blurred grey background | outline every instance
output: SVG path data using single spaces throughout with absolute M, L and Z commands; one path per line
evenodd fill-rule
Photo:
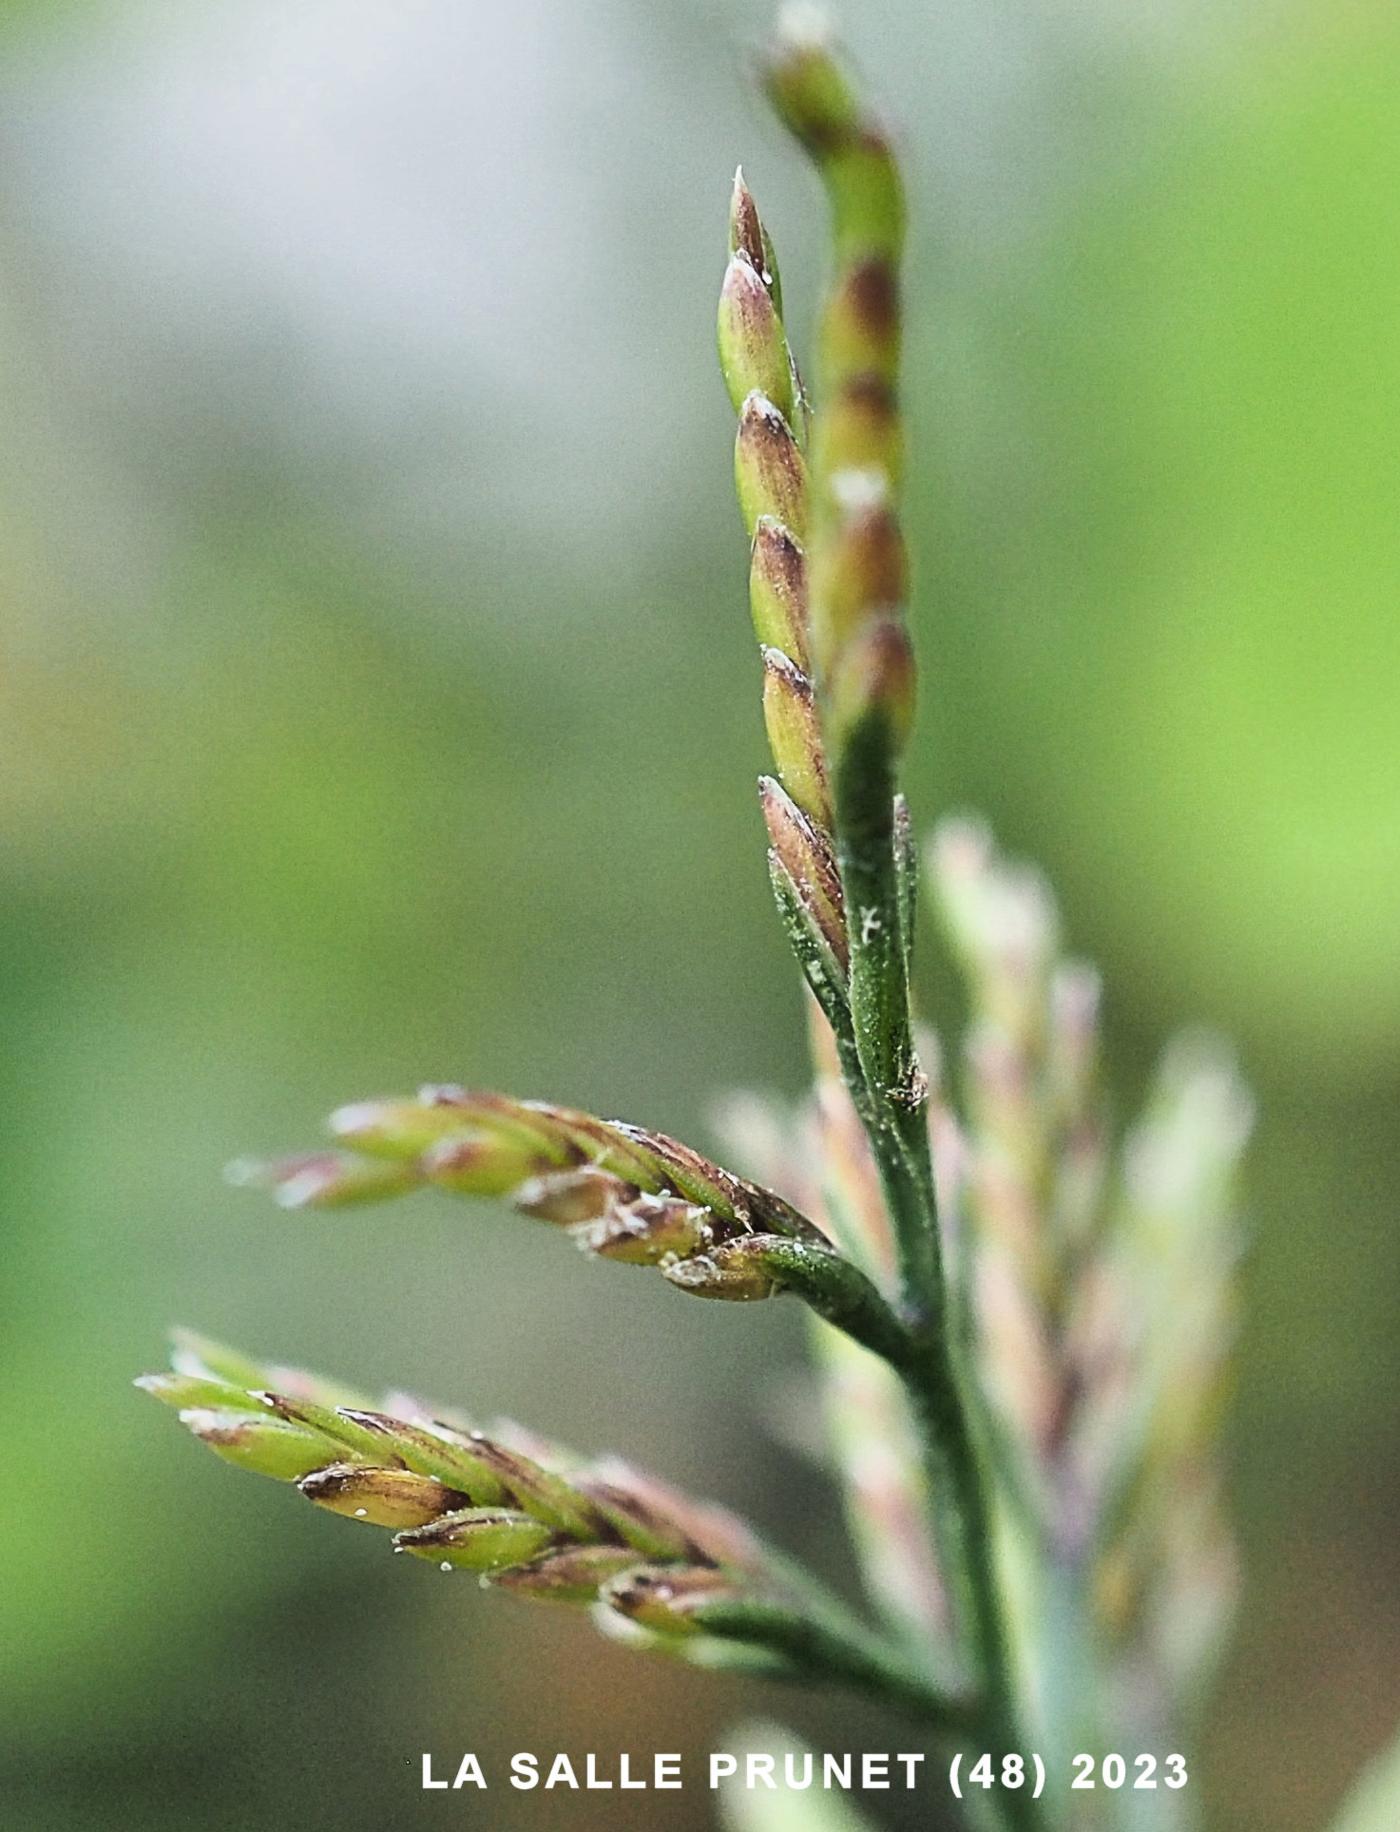
M 419 1750 L 703 1749 L 740 1715 L 775 1710 L 831 1746 L 891 1747 L 879 1718 L 635 1662 L 574 1621 L 399 1568 L 382 1545 L 217 1466 L 128 1389 L 173 1321 L 372 1384 L 405 1383 L 639 1459 L 748 1510 L 798 1552 L 841 1570 L 824 1488 L 767 1434 L 775 1370 L 800 1358 L 799 1321 L 782 1310 L 697 1306 L 501 1215 L 435 1201 L 290 1221 L 219 1181 L 228 1158 L 308 1142 L 339 1100 L 454 1077 L 602 1108 L 705 1140 L 708 1102 L 731 1084 L 801 1086 L 799 1000 L 768 900 L 752 781 L 764 758 L 724 401 L 711 350 L 730 173 L 741 158 L 779 243 L 789 299 L 810 302 L 822 259 L 816 191 L 742 79 L 766 6 L 625 1 L 65 3 L 0 13 L 0 524 L 4 542 L 0 779 L 5 1204 L 0 1801 L 11 1826 L 115 1829 L 439 1826 L 465 1809 L 417 1792 Z M 1166 1028 L 1200 1018 L 1233 1031 L 1263 1105 L 1235 1467 L 1250 1587 L 1201 1769 L 1214 1826 L 1303 1832 L 1400 1712 L 1396 1502 L 1400 833 L 1396 468 L 1400 17 L 1374 0 L 1131 5 L 1100 0 L 871 0 L 846 9 L 846 35 L 902 131 L 915 205 L 909 356 L 923 709 L 912 784 L 922 814 L 971 803 L 1052 872 L 1075 943 L 1104 962 L 1126 1106 Z M 472 1823 L 508 1831 L 660 1823 L 653 1797 L 511 1795 L 472 1802 Z M 704 1794 L 666 1798 L 667 1825 L 704 1824 Z

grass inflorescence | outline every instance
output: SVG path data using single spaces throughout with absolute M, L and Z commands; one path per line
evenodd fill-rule
M 788 337 L 775 242 L 741 170 L 733 182 L 717 320 L 719 360 L 735 415 L 734 474 L 747 550 L 756 693 L 773 765 L 758 786 L 775 902 L 807 989 L 812 1092 L 796 1111 L 755 1096 L 730 1100 L 722 1127 L 745 1175 L 649 1127 L 456 1085 L 352 1103 L 332 1115 L 328 1148 L 234 1168 L 291 1210 L 373 1204 L 425 1191 L 504 1201 L 597 1258 L 650 1269 L 681 1294 L 748 1303 L 789 1295 L 807 1308 L 834 1469 L 870 1611 L 854 1611 L 725 1510 L 696 1502 L 616 1458 L 589 1458 L 404 1394 L 376 1399 L 182 1335 L 169 1370 L 138 1382 L 226 1462 L 292 1484 L 313 1506 L 388 1533 L 395 1550 L 519 1597 L 589 1609 L 602 1627 L 656 1653 L 866 1691 L 964 1746 L 994 1754 L 1175 1747 L 1198 1713 L 1229 1618 L 1235 1580 L 1219 1451 L 1237 1304 L 1237 1170 L 1252 1112 L 1228 1049 L 1195 1035 L 1169 1046 L 1141 1116 L 1119 1124 L 1102 1055 L 1098 976 L 1065 950 L 1055 900 L 1037 872 L 1005 859 L 980 823 L 946 818 L 923 848 L 899 784 L 917 688 L 900 505 L 911 481 L 901 409 L 901 264 L 907 208 L 893 140 L 826 37 L 803 25 L 782 32 L 760 68 L 771 106 L 813 163 L 829 206 L 834 257 L 807 366 Z M 998 1789 L 980 1802 L 984 1822 L 1003 1829 L 1188 1824 L 1194 1794 L 1135 1798 L 1075 1799 L 1062 1784 L 1038 1802 L 1028 1789 Z M 945 1048 L 918 1012 L 913 987 L 921 880 L 964 990 L 965 1023 Z

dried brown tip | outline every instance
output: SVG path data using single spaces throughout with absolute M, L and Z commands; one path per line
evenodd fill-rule
M 423 1526 L 442 1515 L 467 1505 L 469 1496 L 430 1477 L 404 1469 L 366 1467 L 358 1465 L 336 1464 L 305 1476 L 297 1485 L 302 1493 L 317 1505 L 342 1516 L 397 1531 Z
M 804 536 L 807 513 L 807 469 L 790 424 L 771 400 L 754 391 L 745 398 L 740 413 L 735 452 L 736 491 L 747 528 L 752 536 L 760 517 L 769 516 L 788 528 L 799 542 Z
M 789 529 L 769 516 L 761 516 L 754 530 L 750 559 L 750 604 L 755 632 L 760 642 L 783 652 L 805 673 L 810 671 L 805 553 Z

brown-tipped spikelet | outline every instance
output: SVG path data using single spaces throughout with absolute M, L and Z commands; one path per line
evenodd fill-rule
M 413 1188 L 418 1180 L 409 1166 L 329 1150 L 285 1158 L 273 1164 L 241 1159 L 226 1167 L 226 1179 L 235 1186 L 267 1188 L 281 1206 L 288 1208 L 333 1208 L 380 1201 Z
M 791 884 L 795 898 L 830 955 L 838 983 L 844 984 L 849 957 L 839 874 L 828 838 L 774 779 L 765 776 L 760 779 L 760 798 L 771 847 L 771 860 Z
M 419 1527 L 466 1504 L 467 1496 L 430 1477 L 405 1469 L 334 1463 L 306 1474 L 297 1484 L 302 1495 L 328 1511 L 376 1526 L 398 1530 Z
M 809 669 L 805 556 L 792 531 L 770 516 L 760 516 L 754 530 L 750 558 L 750 603 L 754 629 L 761 644 L 777 649 L 805 674 Z
M 807 518 L 807 468 L 791 425 L 771 399 L 755 391 L 742 400 L 735 446 L 735 481 L 740 507 L 748 533 L 752 536 L 761 517 L 769 517 L 787 528 L 799 542 L 804 536 Z
M 872 618 L 840 651 L 829 675 L 828 729 L 840 750 L 860 726 L 877 720 L 888 735 L 891 748 L 897 753 L 906 744 L 913 722 L 916 686 L 914 657 L 908 634 L 902 624 L 891 617 Z
M 670 1635 L 691 1635 L 703 1632 L 703 1615 L 707 1606 L 741 1600 L 742 1592 L 725 1574 L 710 1568 L 682 1567 L 637 1567 L 612 1579 L 601 1592 L 601 1601 L 609 1608 L 644 1627 Z
M 837 664 L 845 647 L 859 637 L 868 623 L 878 617 L 899 617 L 908 599 L 907 567 L 902 533 L 877 474 L 867 471 L 845 473 L 841 494 L 819 553 L 818 577 L 822 619 L 815 638 L 822 665 L 829 670 Z
M 779 39 L 763 63 L 764 86 L 780 118 L 807 151 L 820 172 L 828 191 L 838 265 L 897 258 L 903 239 L 905 213 L 902 183 L 888 135 L 854 88 L 835 53 L 827 30 L 813 17 L 794 10 L 785 17 Z
M 491 1573 L 494 1587 L 534 1601 L 579 1605 L 594 1603 L 604 1585 L 636 1566 L 637 1552 L 629 1546 L 595 1545 L 565 1547 Z
M 897 243 L 866 258 L 857 258 L 841 269 L 827 297 L 821 324 L 823 369 L 829 374 L 860 376 L 892 386 L 897 376 L 901 343 L 900 305 L 894 260 L 899 249 Z
M 728 248 L 731 255 L 742 255 L 756 271 L 768 291 L 780 319 L 783 311 L 781 283 L 778 262 L 770 237 L 760 218 L 755 201 L 739 166 L 736 171 L 730 199 Z
M 463 1569 L 481 1572 L 498 1572 L 535 1558 L 555 1537 L 550 1526 L 516 1510 L 483 1507 L 462 1509 L 395 1535 L 394 1550 L 434 1561 L 445 1569 Z
M 721 366 L 736 413 L 740 410 L 750 392 L 767 398 L 790 425 L 796 420 L 796 388 L 791 361 L 779 317 L 768 288 L 744 253 L 732 255 L 722 283 L 718 312 L 717 337 Z
M 786 791 L 823 833 L 830 829 L 832 813 L 822 740 L 812 685 L 807 676 L 780 650 L 769 647 L 763 649 L 763 709 L 770 750 Z

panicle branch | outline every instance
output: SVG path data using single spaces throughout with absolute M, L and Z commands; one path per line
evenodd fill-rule
M 870 1146 L 896 1245 L 900 1309 L 916 1351 L 901 1369 L 924 1444 L 926 1475 L 960 1653 L 979 1693 L 985 1733 L 1008 1748 L 1017 1746 L 1015 1689 L 995 1561 L 991 1502 L 943 1254 L 929 1127 L 928 1086 L 915 1049 L 910 984 L 916 880 L 897 771 L 913 718 L 916 671 L 905 616 L 909 582 L 898 510 L 904 444 L 898 397 L 900 342 L 899 266 L 905 234 L 902 186 L 889 137 L 857 92 L 825 36 L 788 20 L 763 68 L 765 86 L 777 113 L 812 159 L 827 192 L 833 229 L 834 271 L 818 320 L 816 401 L 803 478 L 808 637 L 846 933 L 844 986 L 829 985 L 836 957 L 817 896 L 798 893 L 788 873 L 774 874 L 793 944 L 833 1034 L 841 1074 Z M 1037 1809 L 1012 1801 L 1007 1818 L 1033 1823 Z
M 1091 1673 L 1117 1672 L 1123 1695 L 1152 1700 L 1162 1720 L 1197 1696 L 1228 1615 L 1234 1564 L 1220 1500 L 1219 1421 L 1235 1327 L 1239 1235 L 1235 1173 L 1250 1129 L 1251 1106 L 1228 1051 L 1212 1038 L 1180 1038 L 1166 1052 L 1146 1112 L 1114 1155 L 1100 1082 L 1099 982 L 1091 967 L 1062 956 L 1056 904 L 1040 874 L 1003 858 L 980 823 L 945 822 L 927 851 L 933 902 L 968 989 L 969 1020 L 965 1041 L 968 1176 L 978 1367 L 1017 1465 L 1011 1477 L 1034 1497 L 1040 1558 L 1052 1576 L 1043 1608 L 1041 1659 L 1065 1674 L 1064 1623 L 1077 1620 L 1081 1659 Z
M 895 727 L 906 721 L 913 661 L 901 619 L 907 596 L 906 567 L 896 508 L 902 464 L 902 430 L 897 394 L 900 342 L 899 267 L 904 235 L 904 205 L 898 167 L 886 131 L 865 106 L 823 36 L 798 30 L 783 37 L 763 69 L 767 90 L 780 117 L 811 157 L 825 185 L 831 210 L 835 271 L 821 311 L 818 333 L 817 398 L 811 453 L 810 611 L 817 668 L 830 695 L 828 740 L 838 758 L 860 721 L 892 699 L 898 704 Z
M 736 1301 L 762 1300 L 787 1292 L 897 1366 L 909 1356 L 907 1333 L 888 1303 L 858 1265 L 835 1249 L 820 1228 L 776 1193 L 735 1175 L 665 1134 L 562 1107 L 430 1084 L 416 1098 L 359 1101 L 332 1114 L 331 1131 L 350 1150 L 232 1166 L 233 1180 L 269 1189 L 282 1206 L 330 1208 L 427 1186 L 466 1196 L 506 1197 L 521 1213 L 562 1228 L 590 1256 L 657 1268 L 674 1287 L 691 1295 Z
M 932 1508 L 916 1420 L 899 1374 L 848 1337 L 814 1319 L 811 1336 L 827 1431 L 828 1454 L 843 1490 L 848 1529 L 872 1603 L 904 1643 L 921 1651 L 950 1686 L 960 1676 L 946 1589 L 935 1552 Z M 834 1037 L 814 1005 L 809 1010 L 816 1077 L 810 1100 L 794 1115 L 783 1104 L 752 1094 L 735 1095 L 718 1111 L 717 1122 L 735 1157 L 790 1193 L 883 1291 L 897 1283 L 895 1245 L 870 1144 L 844 1085 Z
M 854 1684 L 927 1718 L 957 1711 L 915 1668 L 869 1633 L 833 1599 L 762 1546 L 746 1524 L 722 1508 L 695 1501 L 614 1457 L 581 1459 L 504 1422 L 483 1429 L 408 1395 L 394 1396 L 391 1412 L 346 1397 L 347 1389 L 302 1371 L 266 1366 L 182 1331 L 176 1338 L 170 1371 L 142 1376 L 136 1386 L 174 1410 L 191 1434 L 234 1465 L 287 1483 L 321 1510 L 391 1532 L 393 1550 L 453 1570 L 475 1571 L 482 1583 L 530 1600 L 593 1607 L 601 1624 L 644 1646 L 712 1665 L 760 1663 L 777 1677 Z
M 896 812 L 898 762 L 914 716 L 914 660 L 906 625 L 907 569 L 897 510 L 903 433 L 897 395 L 900 343 L 899 266 L 905 229 L 902 187 L 890 139 L 855 89 L 825 37 L 790 22 L 763 66 L 764 85 L 780 118 L 812 159 L 829 197 L 836 267 L 819 315 L 816 400 L 808 459 L 807 625 L 820 727 L 830 785 L 830 835 L 839 870 L 847 934 L 845 999 L 821 1002 L 854 1075 L 860 1118 L 878 1139 L 877 1155 L 900 1241 L 906 1303 L 912 1312 L 936 1316 L 943 1300 L 930 1220 L 931 1174 L 923 1142 L 925 1089 L 913 1043 L 908 982 L 913 916 Z
M 764 721 L 777 778 L 760 782 L 761 804 L 770 843 L 769 863 L 781 916 L 810 985 L 837 1026 L 849 1030 L 846 997 L 849 963 L 844 897 L 832 847 L 833 808 L 822 719 L 815 689 L 809 621 L 807 540 L 810 488 L 805 455 L 810 410 L 782 321 L 782 296 L 774 247 L 741 170 L 736 175 L 730 205 L 729 260 L 721 290 L 718 320 L 718 357 L 738 420 L 735 449 L 736 488 L 750 542 L 749 591 L 752 620 L 762 653 Z
M 1236 1585 L 1235 1556 L 1223 1505 L 1221 1426 L 1230 1391 L 1239 1306 L 1238 1272 L 1243 1252 L 1238 1186 L 1240 1159 L 1253 1126 L 1253 1105 L 1226 1044 L 1209 1034 L 1187 1033 L 1165 1051 L 1144 1113 L 1128 1134 L 1114 1206 L 1091 1293 L 1077 1318 L 1081 1356 L 1093 1366 L 1076 1444 L 1097 1501 L 1101 1616 L 1120 1657 L 1147 1663 L 1166 1698 L 1187 1710 L 1197 1705 L 1230 1621 Z

